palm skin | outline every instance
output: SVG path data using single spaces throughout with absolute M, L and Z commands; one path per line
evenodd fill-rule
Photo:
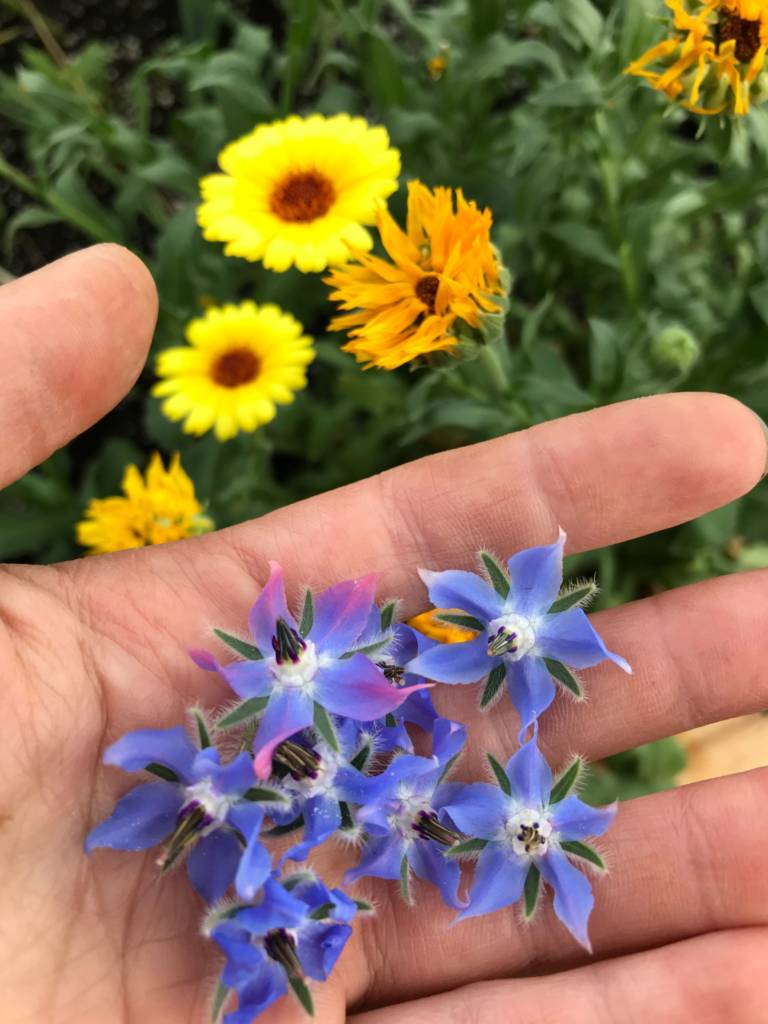
M 472 567 L 474 550 L 484 545 L 503 554 L 551 539 L 559 523 L 569 533 L 569 551 L 595 548 L 676 524 L 732 500 L 757 483 L 767 465 L 765 432 L 747 409 L 722 395 L 676 395 L 626 403 L 427 460 L 202 539 L 53 566 L 0 568 L 0 676 L 2 680 L 0 988 L 7 1024 L 118 1022 L 150 1024 L 203 1021 L 218 965 L 214 949 L 198 933 L 203 906 L 180 871 L 159 881 L 152 853 L 82 852 L 83 836 L 135 780 L 100 765 L 102 749 L 128 729 L 176 724 L 192 700 L 212 707 L 229 696 L 221 682 L 192 666 L 185 651 L 208 642 L 212 624 L 239 630 L 265 576 L 267 558 L 279 559 L 293 583 L 327 584 L 368 571 L 381 572 L 380 595 L 402 594 L 407 614 L 426 604 L 414 568 Z M 768 946 L 768 771 L 761 770 L 625 803 L 602 847 L 612 871 L 596 884 L 597 905 L 591 927 L 596 956 L 587 958 L 556 921 L 547 900 L 529 926 L 507 911 L 447 929 L 453 915 L 427 886 L 418 888 L 416 909 L 406 908 L 387 883 L 360 882 L 355 894 L 376 899 L 378 916 L 360 922 L 331 982 L 316 989 L 317 1019 L 326 1024 L 420 1024 L 525 1019 L 572 1024 L 639 1021 L 768 1022 L 764 962 Z M 767 574 L 755 572 L 670 592 L 595 616 L 598 630 L 636 669 L 632 680 L 607 665 L 587 672 L 588 704 L 559 699 L 542 720 L 542 746 L 555 767 L 575 749 L 594 759 L 689 727 L 768 707 Z M 0 485 L 8 483 L 106 412 L 130 386 L 144 361 L 157 307 L 153 287 L 143 266 L 118 247 L 99 245 L 0 290 L 8 372 L 0 384 Z M 482 750 L 504 758 L 515 748 L 516 719 L 509 703 L 480 718 L 472 686 L 438 690 L 443 712 L 467 722 L 471 744 L 458 776 L 480 778 Z M 331 842 L 312 861 L 329 882 L 338 881 L 348 855 Z M 262 1018 L 268 1024 L 302 1020 L 299 1009 L 285 1000 Z

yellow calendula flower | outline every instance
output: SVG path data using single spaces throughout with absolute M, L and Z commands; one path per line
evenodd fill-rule
M 389 370 L 434 352 L 456 350 L 463 331 L 481 328 L 484 316 L 500 313 L 503 303 L 493 297 L 503 294 L 500 263 L 490 240 L 491 212 L 465 199 L 461 191 L 442 188 L 431 190 L 418 181 L 409 183 L 407 229 L 403 232 L 385 209 L 378 212 L 377 224 L 381 239 L 391 261 L 357 251 L 354 262 L 335 269 L 324 279 L 333 289 L 331 296 L 345 312 L 330 323 L 331 330 L 348 330 L 350 339 L 343 349 L 352 352 L 360 363 Z
M 441 621 L 437 616 L 448 613 L 459 614 L 467 614 L 458 609 L 431 609 L 410 619 L 407 624 L 424 635 L 445 644 L 459 643 L 471 640 L 477 635 L 475 631 L 466 628 Z
M 626 72 L 646 79 L 650 84 L 686 109 L 701 115 L 716 115 L 727 111 L 737 115 L 749 113 L 750 101 L 761 102 L 768 97 L 768 78 L 763 72 L 768 41 L 768 0 L 665 0 L 672 13 L 669 37 L 651 48 L 627 67 Z
M 185 331 L 189 345 L 167 349 L 158 355 L 157 371 L 162 380 L 153 387 L 153 394 L 163 398 L 162 411 L 170 420 L 183 421 L 185 433 L 200 435 L 212 429 L 219 441 L 228 440 L 241 431 L 252 432 L 275 417 L 278 404 L 290 404 L 296 391 L 305 387 L 307 382 L 306 368 L 315 356 L 312 342 L 296 319 L 272 304 L 258 306 L 251 300 L 240 304 L 209 307 L 202 317 L 192 320 Z
M 196 497 L 193 482 L 182 468 L 178 454 L 174 455 L 167 471 L 159 454 L 153 453 L 144 477 L 135 465 L 129 465 L 125 470 L 122 483 L 123 496 L 91 500 L 82 519 L 76 526 L 77 541 L 92 554 L 106 553 L 175 541 L 206 532 L 214 528 L 212 520 L 203 515 L 203 509 Z
M 263 262 L 268 269 L 283 272 L 294 264 L 303 272 L 316 272 L 348 258 L 350 246 L 368 251 L 373 239 L 363 225 L 373 224 L 378 206 L 397 189 L 401 154 L 391 146 L 384 127 L 371 127 L 363 118 L 340 114 L 328 118 L 317 114 L 304 118 L 296 116 L 255 128 L 252 132 L 225 147 L 218 157 L 222 173 L 206 176 L 200 184 L 203 201 L 198 209 L 198 221 L 207 240 L 225 242 L 225 254 Z

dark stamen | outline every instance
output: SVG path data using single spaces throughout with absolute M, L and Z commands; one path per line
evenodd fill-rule
M 203 829 L 211 824 L 212 820 L 203 807 L 194 800 L 180 810 L 175 828 L 165 847 L 164 852 L 157 862 L 163 871 L 168 870 L 178 859 L 185 850 L 194 845 Z
M 759 19 L 751 20 L 743 18 L 737 14 L 728 12 L 722 12 L 716 25 L 715 32 L 718 49 L 724 43 L 731 40 L 735 40 L 735 55 L 737 60 L 743 63 L 749 63 L 758 51 L 761 45 Z
M 507 630 L 505 627 L 500 627 L 495 636 L 489 639 L 487 647 L 487 654 L 490 656 L 498 656 L 507 653 L 514 653 L 518 650 L 517 636 L 516 632 Z
M 282 618 L 278 618 L 276 625 L 276 634 L 272 638 L 272 644 L 277 664 L 281 665 L 288 661 L 294 664 L 299 662 L 301 654 L 306 648 L 306 644 L 299 634 L 285 622 Z
M 422 811 L 412 823 L 413 830 L 422 838 L 434 841 L 446 846 L 452 846 L 466 838 L 462 834 L 441 824 L 435 812 Z
M 289 976 L 301 978 L 303 974 L 301 964 L 297 956 L 295 940 L 285 929 L 276 929 L 267 933 L 264 940 L 264 947 L 268 957 L 281 964 Z
M 276 749 L 273 755 L 273 759 L 287 768 L 294 779 L 317 778 L 319 768 L 321 761 L 320 755 L 314 751 L 292 741 L 288 740 L 282 742 Z

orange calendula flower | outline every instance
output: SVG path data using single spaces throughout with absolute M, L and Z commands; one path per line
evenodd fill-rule
M 438 616 L 449 613 L 460 615 L 467 614 L 459 609 L 441 609 L 435 608 L 419 614 L 409 620 L 407 624 L 422 634 L 443 644 L 448 644 L 464 642 L 473 639 L 478 633 L 467 628 L 442 621 Z
M 353 353 L 360 363 L 389 370 L 436 351 L 455 351 L 463 338 L 482 334 L 486 318 L 498 319 L 504 305 L 501 264 L 490 240 L 492 213 L 465 199 L 460 189 L 436 188 L 433 192 L 419 181 L 409 182 L 407 228 L 403 232 L 385 209 L 378 210 L 377 227 L 389 260 L 355 250 L 354 261 L 332 270 L 324 280 L 334 289 L 330 295 L 345 312 L 333 319 L 331 330 L 347 330 L 350 338 L 344 349 Z
M 645 78 L 652 86 L 683 107 L 697 114 L 714 115 L 728 111 L 736 115 L 748 114 L 750 101 L 761 102 L 768 97 L 768 80 L 763 72 L 768 41 L 768 0 L 664 0 L 672 13 L 669 37 L 654 46 L 626 68 L 626 73 Z

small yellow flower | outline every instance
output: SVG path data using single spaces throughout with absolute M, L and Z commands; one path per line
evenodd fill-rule
M 407 624 L 422 634 L 443 644 L 450 644 L 463 642 L 473 639 L 477 634 L 472 630 L 441 621 L 438 616 L 445 613 L 462 614 L 468 614 L 458 609 L 432 609 L 417 615 L 409 620 Z
M 768 82 L 763 72 L 768 41 L 768 0 L 665 0 L 673 14 L 669 37 L 651 48 L 626 68 L 626 73 L 645 78 L 651 85 L 684 108 L 701 115 L 716 115 L 728 110 L 737 116 L 748 113 L 751 98 L 760 103 L 768 96 Z
M 439 80 L 443 75 L 448 65 L 447 57 L 445 53 L 439 53 L 430 58 L 427 62 L 427 69 L 429 74 L 433 81 Z
M 348 330 L 350 339 L 343 349 L 352 352 L 360 363 L 391 370 L 419 357 L 443 350 L 454 351 L 460 342 L 458 335 L 464 324 L 473 329 L 479 328 L 484 314 L 498 314 L 502 305 L 492 297 L 503 293 L 498 259 L 490 240 L 491 212 L 465 199 L 461 191 L 444 188 L 429 189 L 417 180 L 408 186 L 407 232 L 401 230 L 386 210 L 379 210 L 377 224 L 383 245 L 393 262 L 357 251 L 356 262 L 332 270 L 325 281 L 335 289 L 330 295 L 346 313 L 332 320 L 330 330 Z
M 213 529 L 213 522 L 202 514 L 202 507 L 195 495 L 193 482 L 182 468 L 178 454 L 174 455 L 167 471 L 159 454 L 153 453 L 144 477 L 135 465 L 129 465 L 125 470 L 122 483 L 123 496 L 92 500 L 76 528 L 77 541 L 93 555 L 181 540 Z
M 306 368 L 315 357 L 311 339 L 303 334 L 303 328 L 295 318 L 271 304 L 258 306 L 250 300 L 237 305 L 213 306 L 188 324 L 186 334 L 189 345 L 167 349 L 158 355 L 157 371 L 162 380 L 153 387 L 153 394 L 163 398 L 162 411 L 172 421 L 184 420 L 185 433 L 201 435 L 212 428 L 219 441 L 228 440 L 241 431 L 252 432 L 275 417 L 278 404 L 290 404 L 296 391 L 306 387 Z
M 372 238 L 363 225 L 373 224 L 378 206 L 397 189 L 401 154 L 389 145 L 389 137 L 384 127 L 372 127 L 363 119 L 341 114 L 328 118 L 316 114 L 306 118 L 296 117 L 256 127 L 252 132 L 227 146 L 218 156 L 222 173 L 206 176 L 200 183 L 203 202 L 198 209 L 198 221 L 207 240 L 225 242 L 225 254 L 263 262 L 268 269 L 281 272 L 295 264 L 303 272 L 315 272 L 348 259 L 350 245 L 366 251 L 372 247 Z

